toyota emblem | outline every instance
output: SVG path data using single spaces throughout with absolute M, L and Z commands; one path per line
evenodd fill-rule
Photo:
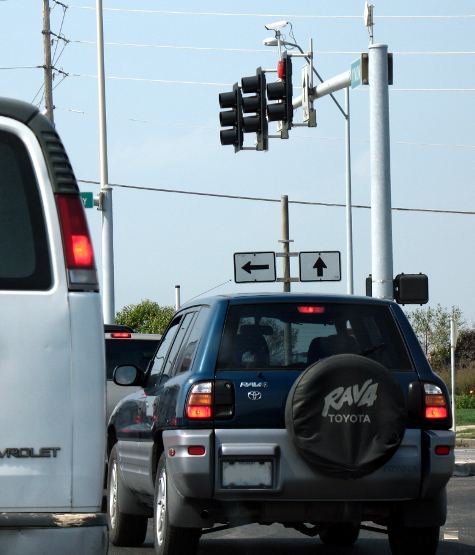
M 257 391 L 251 391 L 249 392 L 248 393 L 248 398 L 254 401 L 259 400 L 260 400 L 262 396 L 261 392 Z

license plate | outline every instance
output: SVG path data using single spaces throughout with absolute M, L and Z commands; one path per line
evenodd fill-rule
M 272 461 L 223 461 L 222 466 L 222 485 L 226 488 L 268 488 L 272 487 Z

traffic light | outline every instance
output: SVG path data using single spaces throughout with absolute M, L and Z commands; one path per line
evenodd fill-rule
M 220 112 L 220 123 L 222 127 L 230 127 L 230 129 L 224 129 L 220 131 L 220 140 L 222 145 L 234 145 L 234 151 L 237 152 L 241 150 L 243 146 L 243 132 L 242 95 L 238 83 L 233 84 L 233 91 L 219 94 L 219 103 L 221 108 L 231 108 Z
M 267 104 L 267 113 L 269 121 L 282 121 L 283 130 L 289 130 L 292 126 L 293 116 L 292 95 L 293 97 L 292 78 L 292 63 L 291 58 L 285 51 L 281 59 L 278 64 L 278 76 L 280 80 L 276 82 L 267 85 L 267 96 L 268 100 L 275 100 L 279 102 Z
M 255 116 L 248 116 L 243 118 L 243 130 L 245 133 L 254 132 L 257 134 L 257 150 L 268 150 L 268 126 L 266 114 L 266 80 L 264 71 L 260 67 L 256 69 L 256 76 L 243 77 L 241 81 L 242 93 L 254 93 L 251 95 L 242 97 L 243 113 L 255 113 Z

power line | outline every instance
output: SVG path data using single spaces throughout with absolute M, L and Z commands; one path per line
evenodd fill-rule
M 391 144 L 414 146 L 436 148 L 452 148 L 468 150 L 475 149 L 475 145 L 465 144 L 435 143 L 400 140 L 392 140 Z M 215 133 L 218 126 L 205 125 L 186 121 L 188 122 L 174 122 L 167 125 L 167 127 L 179 127 L 194 128 L 204 130 Z M 297 140 L 304 140 L 341 142 L 345 139 L 341 137 L 313 136 L 300 134 L 293 137 Z M 65 111 L 76 114 L 90 116 L 90 113 L 80 109 L 74 108 L 67 108 L 55 107 L 56 110 Z M 149 120 L 125 116 L 124 120 L 130 121 L 136 123 L 151 125 L 156 125 L 156 122 Z M 369 144 L 369 139 L 358 139 L 353 138 L 352 143 Z
M 212 86 L 221 87 L 232 87 L 232 83 L 212 82 L 194 81 L 158 79 L 134 77 L 128 76 L 107 75 L 106 78 L 112 80 L 130 81 L 141 82 L 167 84 L 190 85 Z M 475 92 L 475 88 L 397 88 L 391 87 L 389 91 L 398 92 Z M 70 74 L 71 76 L 81 78 L 88 78 L 97 79 L 97 75 L 87 74 Z M 357 91 L 366 90 L 362 88 Z
M 105 42 L 106 46 L 120 47 L 141 48 L 168 49 L 196 51 L 211 52 L 209 51 L 224 52 L 249 53 L 263 53 L 270 54 L 275 56 L 275 51 L 271 49 L 232 48 L 228 47 L 203 47 L 183 45 L 158 44 L 136 43 L 112 42 Z M 464 56 L 475 55 L 475 51 L 394 51 L 392 55 L 425 56 L 450 56 L 459 55 Z M 361 51 L 314 51 L 314 55 L 360 55 Z M 96 46 L 96 41 L 78 40 L 69 41 L 76 44 L 82 44 Z
M 209 193 L 203 192 L 182 190 L 178 189 L 156 188 L 134 185 L 129 185 L 114 183 L 107 184 L 114 187 L 129 189 L 179 194 L 208 197 L 229 199 L 234 200 L 243 200 L 265 202 L 280 203 L 282 199 L 277 199 L 262 197 L 256 197 L 236 195 L 232 195 L 220 193 Z M 458 215 L 475 215 L 475 211 L 449 210 L 421 208 L 397 207 L 392 207 L 392 211 L 431 213 Z M 309 201 L 293 201 L 289 200 L 288 202 L 293 204 L 344 208 L 347 206 L 343 203 L 332 203 Z M 87 184 L 100 185 L 100 182 L 93 180 L 84 180 L 78 179 L 78 182 Z M 352 204 L 352 208 L 365 209 L 371 209 L 371 205 L 364 205 Z
M 260 13 L 205 12 L 183 11 L 162 10 L 127 8 L 109 8 L 105 7 L 103 11 L 129 13 L 153 14 L 187 16 L 204 16 L 227 17 L 257 17 L 295 19 L 318 19 L 327 20 L 331 19 L 362 20 L 362 15 L 321 15 L 299 14 L 282 14 Z M 475 15 L 469 14 L 464 14 L 460 15 L 385 15 L 375 16 L 374 19 L 405 20 L 409 19 L 420 20 L 439 20 L 470 19 L 475 18 Z M 95 7 L 87 6 L 70 5 L 69 8 L 88 10 L 95 10 Z
M 37 65 L 35 66 L 14 66 L 4 67 L 0 67 L 0 70 L 8 70 L 27 69 L 39 69 L 44 67 L 42 66 Z

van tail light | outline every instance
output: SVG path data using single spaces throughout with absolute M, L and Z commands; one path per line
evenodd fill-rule
M 65 256 L 69 290 L 99 290 L 92 243 L 89 232 L 85 214 L 82 202 L 78 194 L 57 194 L 56 197 Z
M 428 383 L 424 383 L 424 390 L 425 410 L 424 408 L 425 419 L 433 421 L 445 419 L 448 417 L 449 413 L 445 397 L 440 387 L 436 385 Z
M 185 413 L 187 418 L 195 420 L 205 419 L 209 419 L 213 418 L 213 382 L 200 382 L 193 385 L 189 393 L 185 409 Z

